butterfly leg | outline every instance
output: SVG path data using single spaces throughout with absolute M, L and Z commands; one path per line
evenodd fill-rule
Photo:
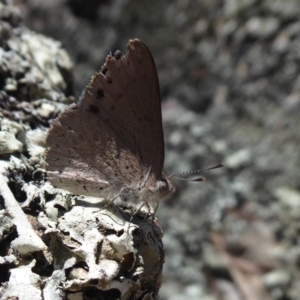
M 134 216 L 138 214 L 138 213 L 142 208 L 145 204 L 145 202 L 142 202 L 140 206 L 132 215 L 129 221 L 128 228 L 127 234 L 128 233 L 129 235 L 130 224 L 131 224 L 134 217 Z
M 155 213 L 157 212 L 159 206 L 159 202 L 158 202 L 153 212 L 152 217 L 152 222 L 154 222 Z
M 108 201 L 109 202 L 105 204 L 101 209 L 101 210 L 107 208 L 107 207 L 112 205 L 115 200 L 120 196 L 122 195 L 123 191 L 123 189 L 119 194 L 112 199 Z

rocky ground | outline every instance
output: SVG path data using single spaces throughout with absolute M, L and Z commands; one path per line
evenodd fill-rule
M 177 193 L 173 198 L 161 204 L 157 216 L 165 234 L 163 239 L 165 252 L 164 281 L 160 293 L 161 299 L 232 299 L 259 299 L 298 300 L 300 292 L 299 282 L 300 278 L 299 266 L 300 256 L 298 233 L 300 229 L 299 155 L 300 135 L 300 59 L 300 23 L 299 2 L 295 0 L 230 0 L 202 1 L 198 0 L 156 1 L 113 1 L 81 0 L 57 1 L 15 0 L 27 28 L 60 41 L 73 60 L 74 67 L 73 80 L 69 75 L 69 69 L 65 70 L 66 94 L 77 98 L 93 73 L 101 67 L 107 54 L 118 49 L 125 51 L 127 40 L 136 37 L 145 42 L 153 54 L 157 67 L 161 87 L 166 149 L 165 173 L 169 174 L 202 168 L 221 162 L 225 163 L 225 168 L 205 173 L 206 183 L 175 182 Z M 35 116 L 28 123 L 36 125 L 40 119 Z

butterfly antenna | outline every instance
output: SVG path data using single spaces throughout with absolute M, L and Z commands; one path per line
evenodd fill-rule
M 205 171 L 206 171 L 223 167 L 225 165 L 222 163 L 211 167 L 210 167 L 198 170 L 185 172 L 173 174 L 169 176 L 169 178 L 173 178 L 186 181 L 200 182 L 205 181 L 205 178 L 203 177 L 199 177 L 191 179 L 181 177 L 185 175 L 190 175 L 195 173 L 199 173 Z

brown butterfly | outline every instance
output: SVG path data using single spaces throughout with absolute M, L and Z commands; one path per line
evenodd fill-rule
M 128 52 L 125 56 L 119 51 L 106 57 L 106 62 L 100 71 L 94 75 L 76 105 L 72 105 L 57 118 L 52 124 L 47 137 L 46 143 L 49 148 L 46 157 L 48 178 L 55 187 L 65 189 L 75 194 L 103 197 L 111 201 L 120 195 L 125 200 L 136 202 L 156 203 L 172 194 L 175 190 L 169 180 L 162 172 L 164 160 L 164 143 L 158 78 L 154 61 L 150 52 L 143 42 L 137 39 L 128 41 Z

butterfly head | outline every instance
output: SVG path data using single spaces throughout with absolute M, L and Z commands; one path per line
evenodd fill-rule
M 171 182 L 166 176 L 162 174 L 161 178 L 154 183 L 153 181 L 148 182 L 148 184 L 146 183 L 145 187 L 140 190 L 140 198 L 142 201 L 145 200 L 148 202 L 152 202 L 157 203 L 168 198 L 175 191 L 175 187 L 173 186 Z
M 168 179 L 163 173 L 161 178 L 157 183 L 157 189 L 161 199 L 164 199 L 168 197 L 175 191 L 175 187 L 174 187 L 169 179 Z

